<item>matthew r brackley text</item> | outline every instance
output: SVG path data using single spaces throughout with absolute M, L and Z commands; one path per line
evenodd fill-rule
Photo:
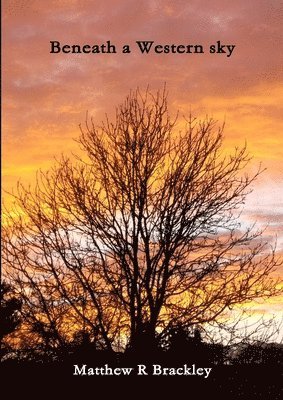
M 189 376 L 198 376 L 206 378 L 210 375 L 212 368 L 204 367 L 198 367 L 194 364 L 188 366 L 187 364 L 177 367 L 165 367 L 158 364 L 153 364 L 151 368 L 142 364 L 137 364 L 136 368 L 132 367 L 110 367 L 107 363 L 103 366 L 97 367 L 89 367 L 85 364 L 80 366 L 75 363 L 73 375 L 92 376 L 92 375 L 101 376 L 108 376 L 131 375 L 136 371 L 136 375 L 143 376 L 141 375 L 166 376 L 184 375 Z

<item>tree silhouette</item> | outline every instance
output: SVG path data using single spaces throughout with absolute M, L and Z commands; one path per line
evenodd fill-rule
M 258 342 L 260 343 L 248 344 L 244 345 L 239 349 L 239 353 L 236 358 L 234 362 L 242 365 L 249 364 L 247 365 L 253 364 L 274 366 L 283 364 L 283 348 L 282 343 L 264 343 Z
M 16 330 L 19 326 L 21 322 L 20 313 L 21 308 L 22 304 L 20 299 L 14 296 L 13 289 L 7 282 L 3 281 L 1 284 L 1 297 L 0 320 L 0 339 L 1 349 L 0 353 L 1 357 L 5 355 L 9 350 L 9 346 L 5 343 L 3 339 L 8 335 Z
M 240 303 L 277 294 L 276 282 L 269 276 L 277 264 L 273 250 L 267 251 L 266 244 L 261 239 L 262 233 L 251 228 L 241 229 L 238 214 L 250 190 L 250 186 L 260 171 L 250 177 L 242 172 L 251 159 L 244 147 L 225 157 L 222 150 L 223 128 L 210 118 L 199 122 L 190 115 L 179 132 L 179 118 L 169 116 L 166 90 L 153 94 L 147 91 L 144 95 L 137 89 L 116 110 L 116 117 L 112 123 L 108 117 L 98 128 L 89 117 L 81 128 L 79 143 L 85 155 L 74 160 L 63 157 L 47 172 L 39 171 L 34 189 L 20 184 L 14 194 L 15 209 L 6 216 L 7 223 L 3 230 L 3 256 L 5 272 L 16 286 L 23 302 L 23 317 L 32 342 L 36 334 L 40 343 L 48 332 L 47 344 L 57 347 L 72 339 L 77 331 L 86 332 L 91 341 L 108 350 L 127 345 L 137 350 L 146 338 L 147 346 L 153 345 L 175 327 L 201 325 L 219 319 L 227 310 Z
M 13 295 L 13 289 L 10 285 L 5 282 L 1 282 L 1 296 L 0 325 L 0 341 L 7 335 L 14 331 L 17 328 L 21 321 L 19 314 L 22 305 L 20 300 Z

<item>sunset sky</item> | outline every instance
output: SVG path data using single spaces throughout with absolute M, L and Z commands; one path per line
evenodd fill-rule
M 248 149 L 254 157 L 251 168 L 254 172 L 260 162 L 267 169 L 257 181 L 246 205 L 245 216 L 247 222 L 257 221 L 259 225 L 269 224 L 267 232 L 271 241 L 278 235 L 278 252 L 283 253 L 283 53 L 283 0 L 244 0 L 234 1 L 212 0 L 147 0 L 139 2 L 135 0 L 116 1 L 102 0 L 2 0 L 3 21 L 2 36 L 2 79 L 3 112 L 2 127 L 2 182 L 4 189 L 11 190 L 19 179 L 26 183 L 33 182 L 37 169 L 52 166 L 56 155 L 77 150 L 77 145 L 73 139 L 79 136 L 79 124 L 84 122 L 87 111 L 99 125 L 106 112 L 111 116 L 117 104 L 121 103 L 130 90 L 138 86 L 142 89 L 149 85 L 152 91 L 161 88 L 165 81 L 169 92 L 169 105 L 173 113 L 180 109 L 180 115 L 191 113 L 201 118 L 207 114 L 225 122 L 225 145 L 228 150 L 247 141 Z M 198 44 L 203 46 L 205 54 L 141 54 L 135 42 L 149 39 L 158 44 Z M 117 54 L 50 54 L 50 41 L 58 41 L 62 44 L 94 45 L 106 43 L 107 39 L 116 46 Z M 230 57 L 225 54 L 209 54 L 209 46 L 218 42 L 236 46 Z M 279 316 L 282 305 L 279 298 L 258 307 L 258 312 L 271 311 Z M 131 47 L 131 54 L 121 54 L 122 47 L 125 43 Z M 9 197 L 4 193 L 4 200 L 9 203 Z

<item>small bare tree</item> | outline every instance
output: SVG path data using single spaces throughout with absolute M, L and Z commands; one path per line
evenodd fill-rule
M 112 349 L 115 342 L 127 340 L 132 347 L 138 347 L 141 338 L 151 344 L 175 326 L 201 325 L 219 319 L 227 309 L 244 302 L 272 296 L 279 292 L 270 274 L 278 264 L 273 250 L 269 251 L 262 239 L 262 233 L 251 228 L 241 230 L 238 212 L 244 203 L 252 183 L 259 172 L 250 177 L 242 172 L 250 160 L 245 147 L 235 150 L 234 154 L 224 156 L 222 150 L 223 128 L 210 118 L 199 122 L 190 116 L 182 133 L 176 130 L 178 118 L 171 118 L 168 112 L 166 90 L 153 95 L 148 90 L 144 95 L 138 90 L 129 95 L 123 104 L 117 108 L 114 123 L 107 118 L 101 127 L 96 127 L 90 118 L 82 128 L 79 142 L 86 156 L 73 161 L 63 157 L 49 172 L 39 172 L 35 188 L 26 188 L 19 184 L 14 196 L 17 207 L 7 218 L 7 225 L 3 231 L 3 257 L 6 273 L 22 294 L 26 322 L 33 334 L 37 329 L 51 334 L 52 340 L 65 341 L 73 330 L 87 330 L 102 347 Z

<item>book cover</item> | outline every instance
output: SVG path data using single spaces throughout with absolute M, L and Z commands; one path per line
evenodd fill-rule
M 202 387 L 233 398 L 279 398 L 282 393 L 282 252 L 283 194 L 282 43 L 283 3 L 279 0 L 246 2 L 164 0 L 126 1 L 94 0 L 2 0 L 2 193 L 1 372 L 15 379 L 63 379 L 80 387 L 103 384 L 105 389 L 135 380 L 144 389 L 149 382 L 164 388 Z

